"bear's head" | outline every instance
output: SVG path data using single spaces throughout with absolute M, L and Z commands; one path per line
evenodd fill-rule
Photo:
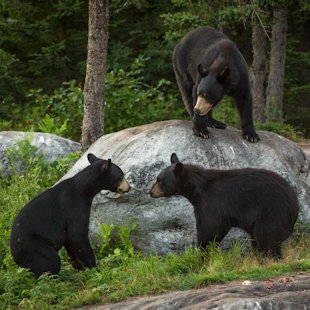
M 197 100 L 194 107 L 194 113 L 201 116 L 205 115 L 220 102 L 223 98 L 225 93 L 226 85 L 230 75 L 230 67 L 225 67 L 221 69 L 217 68 L 208 70 L 204 68 L 202 64 L 199 64 L 197 70 Z
M 179 160 L 176 154 L 174 152 L 171 156 L 171 165 L 161 171 L 157 177 L 156 183 L 152 186 L 149 192 L 152 198 L 167 197 L 174 195 L 181 195 L 183 180 L 182 174 L 183 170 L 183 164 Z
M 111 159 L 105 160 L 101 159 L 97 157 L 94 154 L 90 153 L 87 156 L 89 162 L 94 169 L 92 169 L 96 178 L 96 185 L 95 185 L 98 189 L 98 191 L 105 189 L 105 190 L 109 190 L 113 192 L 122 193 L 128 192 L 131 189 L 127 181 L 124 177 L 123 171 L 116 165 L 111 162 Z

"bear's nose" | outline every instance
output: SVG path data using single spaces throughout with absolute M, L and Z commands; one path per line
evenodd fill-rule
M 200 110 L 196 108 L 194 108 L 194 113 L 198 115 L 202 114 L 201 113 L 201 110 Z

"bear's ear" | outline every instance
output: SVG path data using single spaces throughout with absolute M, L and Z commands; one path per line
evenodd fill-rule
M 181 174 L 181 173 L 183 170 L 183 164 L 180 162 L 179 162 L 175 164 L 174 171 L 175 174 Z
M 223 71 L 217 76 L 218 81 L 221 82 L 225 82 L 229 76 L 230 74 L 230 69 L 229 67 L 225 67 Z
M 197 70 L 200 76 L 201 75 L 203 77 L 207 76 L 208 75 L 208 71 L 204 68 L 203 68 L 202 64 L 199 64 L 197 68 Z
M 101 165 L 101 170 L 104 172 L 110 169 L 111 165 L 111 159 L 107 159 L 109 160 L 104 160 L 102 166 Z
M 101 160 L 101 159 L 95 156 L 95 155 L 91 153 L 90 152 L 87 156 L 89 163 L 91 164 L 97 161 Z
M 171 158 L 171 162 L 172 164 L 180 162 L 176 154 L 177 153 L 172 153 L 170 160 Z

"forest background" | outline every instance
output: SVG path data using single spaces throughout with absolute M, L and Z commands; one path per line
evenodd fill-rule
M 125 128 L 164 119 L 186 119 L 188 116 L 178 91 L 172 67 L 172 50 L 181 37 L 194 28 L 205 24 L 221 30 L 235 41 L 250 67 L 253 60 L 252 43 L 253 15 L 258 16 L 267 33 L 271 37 L 273 0 L 251 1 L 232 0 L 228 1 L 142 0 L 119 1 L 115 0 L 109 4 L 110 15 L 107 72 L 105 79 L 106 86 L 105 103 L 105 134 Z M 81 136 L 81 127 L 83 115 L 83 90 L 87 53 L 88 1 L 76 0 L 41 1 L 12 1 L 0 0 L 0 130 L 33 130 L 53 133 L 79 141 Z M 258 128 L 275 131 L 292 137 L 301 136 L 310 138 L 309 69 L 310 56 L 309 51 L 310 5 L 307 0 L 283 1 L 288 10 L 287 20 L 285 78 L 283 101 L 283 123 L 273 123 L 257 124 Z M 226 99 L 217 112 L 222 120 L 236 127 L 240 124 L 230 100 Z M 267 84 L 268 64 L 269 58 L 267 54 L 266 79 Z M 270 49 L 270 40 L 268 44 L 267 53 Z M 268 111 L 264 111 L 268 121 Z

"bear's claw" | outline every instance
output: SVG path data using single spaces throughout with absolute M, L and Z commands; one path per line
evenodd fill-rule
M 208 130 L 204 130 L 198 129 L 194 127 L 193 130 L 195 136 L 200 137 L 205 139 L 209 139 L 210 137 L 209 132 Z
M 228 126 L 227 125 L 214 119 L 210 119 L 212 120 L 208 120 L 207 126 L 211 128 L 224 129 Z
M 243 133 L 242 137 L 248 141 L 252 143 L 256 143 L 256 142 L 260 141 L 260 140 L 259 136 L 255 133 L 251 134 L 252 133 Z
M 205 139 L 209 139 L 210 137 L 209 133 L 203 133 L 201 131 L 199 136 Z

